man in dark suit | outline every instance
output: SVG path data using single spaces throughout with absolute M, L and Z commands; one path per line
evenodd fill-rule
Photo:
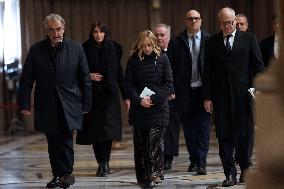
M 20 98 L 19 100 L 21 113 L 26 116 L 30 116 L 31 106 L 31 91 L 35 82 L 34 101 L 34 107 L 35 111 L 34 122 L 36 130 L 44 132 L 48 143 L 48 150 L 52 171 L 54 178 L 45 186 L 48 188 L 67 188 L 75 182 L 74 176 L 72 175 L 74 162 L 73 137 L 73 129 L 81 129 L 82 125 L 82 114 L 91 110 L 91 101 L 92 97 L 91 92 L 91 81 L 88 67 L 85 55 L 82 46 L 64 37 L 65 21 L 60 15 L 54 14 L 50 14 L 45 19 L 43 23 L 47 38 L 33 45 L 30 49 L 24 65 L 20 81 Z
M 179 134 L 180 122 L 178 114 L 175 107 L 175 100 L 170 98 L 169 103 L 169 119 L 170 117 L 169 123 L 165 129 L 165 135 L 164 156 L 164 170 L 170 170 L 172 167 L 173 158 L 174 156 L 178 156 L 179 150 Z M 169 54 L 168 47 L 170 40 L 171 27 L 165 24 L 157 24 L 154 28 L 154 33 L 157 39 L 160 49 L 161 47 L 161 52 L 164 53 Z M 175 98 L 175 95 L 173 93 L 172 98 Z
M 219 25 L 221 32 L 214 35 L 206 41 L 205 48 L 204 83 L 204 106 L 207 112 L 214 113 L 216 132 L 219 145 L 219 154 L 223 167 L 226 178 L 223 182 L 223 186 L 231 186 L 237 184 L 237 170 L 235 165 L 234 152 L 235 150 L 239 157 L 239 164 L 241 169 L 240 182 L 244 182 L 244 173 L 248 170 L 249 166 L 250 137 L 253 133 L 254 126 L 253 113 L 253 96 L 249 91 L 253 84 L 253 77 L 264 69 L 261 55 L 255 35 L 248 32 L 243 32 L 236 29 L 236 17 L 233 9 L 227 7 L 220 10 L 218 14 Z
M 248 24 L 249 26 L 248 20 L 245 14 L 241 13 L 238 13 L 236 16 L 236 22 L 237 20 L 236 27 L 236 28 L 242 31 L 246 32 L 248 29 Z M 250 137 L 249 141 L 250 141 L 249 145 L 250 151 L 249 156 L 250 166 L 254 165 L 253 164 L 251 158 L 253 154 L 254 142 L 254 133 L 251 135 L 247 137 Z M 239 160 L 238 159 L 238 155 L 239 154 L 235 153 L 235 159 L 237 164 Z
M 262 40 L 260 44 L 260 48 L 262 55 L 264 63 L 265 68 L 267 69 L 267 68 L 270 64 L 272 62 L 278 59 L 279 53 L 279 46 L 278 27 L 278 22 L 275 14 L 272 16 L 273 30 L 274 34 L 271 36 Z
M 187 149 L 189 153 L 190 164 L 188 168 L 188 172 L 197 172 L 198 175 L 203 175 L 207 174 L 206 169 L 206 160 L 209 148 L 211 117 L 210 113 L 206 112 L 203 106 L 203 98 L 202 91 L 203 81 L 204 47 L 205 41 L 209 35 L 206 31 L 200 29 L 202 20 L 199 13 L 195 10 L 191 10 L 186 13 L 185 22 L 186 29 L 182 32 L 174 39 L 169 48 L 170 52 L 169 57 L 173 71 L 174 85 L 176 97 L 176 108 L 179 113 L 181 124 L 182 122 Z

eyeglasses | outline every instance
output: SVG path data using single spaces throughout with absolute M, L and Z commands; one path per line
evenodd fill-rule
M 59 28 L 47 28 L 47 31 L 50 33 L 59 33 L 63 31 L 65 29 L 61 27 L 57 27 Z
M 232 26 L 234 24 L 235 20 L 231 21 L 223 22 L 220 21 L 220 24 L 224 26 Z
M 189 21 L 195 21 L 193 20 L 197 21 L 200 21 L 202 19 L 199 17 L 187 17 L 186 20 Z

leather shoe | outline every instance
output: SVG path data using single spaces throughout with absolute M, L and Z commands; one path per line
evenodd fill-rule
M 61 177 L 53 177 L 53 179 L 49 182 L 46 184 L 46 188 L 54 188 L 58 187 L 58 184 L 61 179 Z
M 64 188 L 68 188 L 75 183 L 75 178 L 73 174 L 66 174 L 68 175 L 63 175 L 61 178 L 61 183 L 60 181 L 61 186 L 59 187 Z
M 58 188 L 56 187 L 64 188 L 64 189 L 68 188 L 75 183 L 75 179 L 73 175 L 71 174 L 66 174 L 68 175 L 64 175 L 60 177 L 54 177 L 51 181 L 47 183 L 46 188 Z
M 198 167 L 197 170 L 197 175 L 206 175 L 207 173 L 206 169 L 203 167 Z
M 188 172 L 196 172 L 197 170 L 197 168 L 196 163 L 190 163 L 190 164 L 188 168 Z
M 99 162 L 98 168 L 96 174 L 97 177 L 105 177 L 110 174 L 109 163 L 107 162 L 101 162 L 100 164 Z
M 228 187 L 233 186 L 237 184 L 237 181 L 236 176 L 230 175 L 225 177 L 227 178 L 223 181 L 222 186 L 224 187 Z
M 146 182 L 148 181 L 144 182 L 141 186 L 141 188 L 145 189 L 149 189 L 155 187 L 155 183 L 152 181 Z
M 171 170 L 172 166 L 172 160 L 169 160 L 165 159 L 164 166 L 164 170 Z

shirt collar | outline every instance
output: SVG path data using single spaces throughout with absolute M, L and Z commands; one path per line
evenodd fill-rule
M 195 35 L 197 39 L 201 39 L 201 30 L 199 30 Z M 192 34 L 188 32 L 187 35 L 189 39 L 193 34 Z
M 232 35 L 232 37 L 235 37 L 237 29 L 236 31 L 236 29 L 230 34 L 226 34 L 228 35 Z M 226 38 L 226 36 L 223 32 L 223 37 Z

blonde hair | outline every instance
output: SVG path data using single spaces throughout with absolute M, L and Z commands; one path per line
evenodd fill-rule
M 157 40 L 154 34 L 149 30 L 142 31 L 144 32 L 139 33 L 136 42 L 134 44 L 130 53 L 130 55 L 134 55 L 132 54 L 137 53 L 138 56 L 140 60 L 143 60 L 144 58 L 142 54 L 142 45 L 145 39 L 148 38 L 149 38 L 151 43 L 153 46 L 153 51 L 158 55 L 156 56 L 160 56 L 161 52 L 161 50 L 159 46 L 158 45 Z

